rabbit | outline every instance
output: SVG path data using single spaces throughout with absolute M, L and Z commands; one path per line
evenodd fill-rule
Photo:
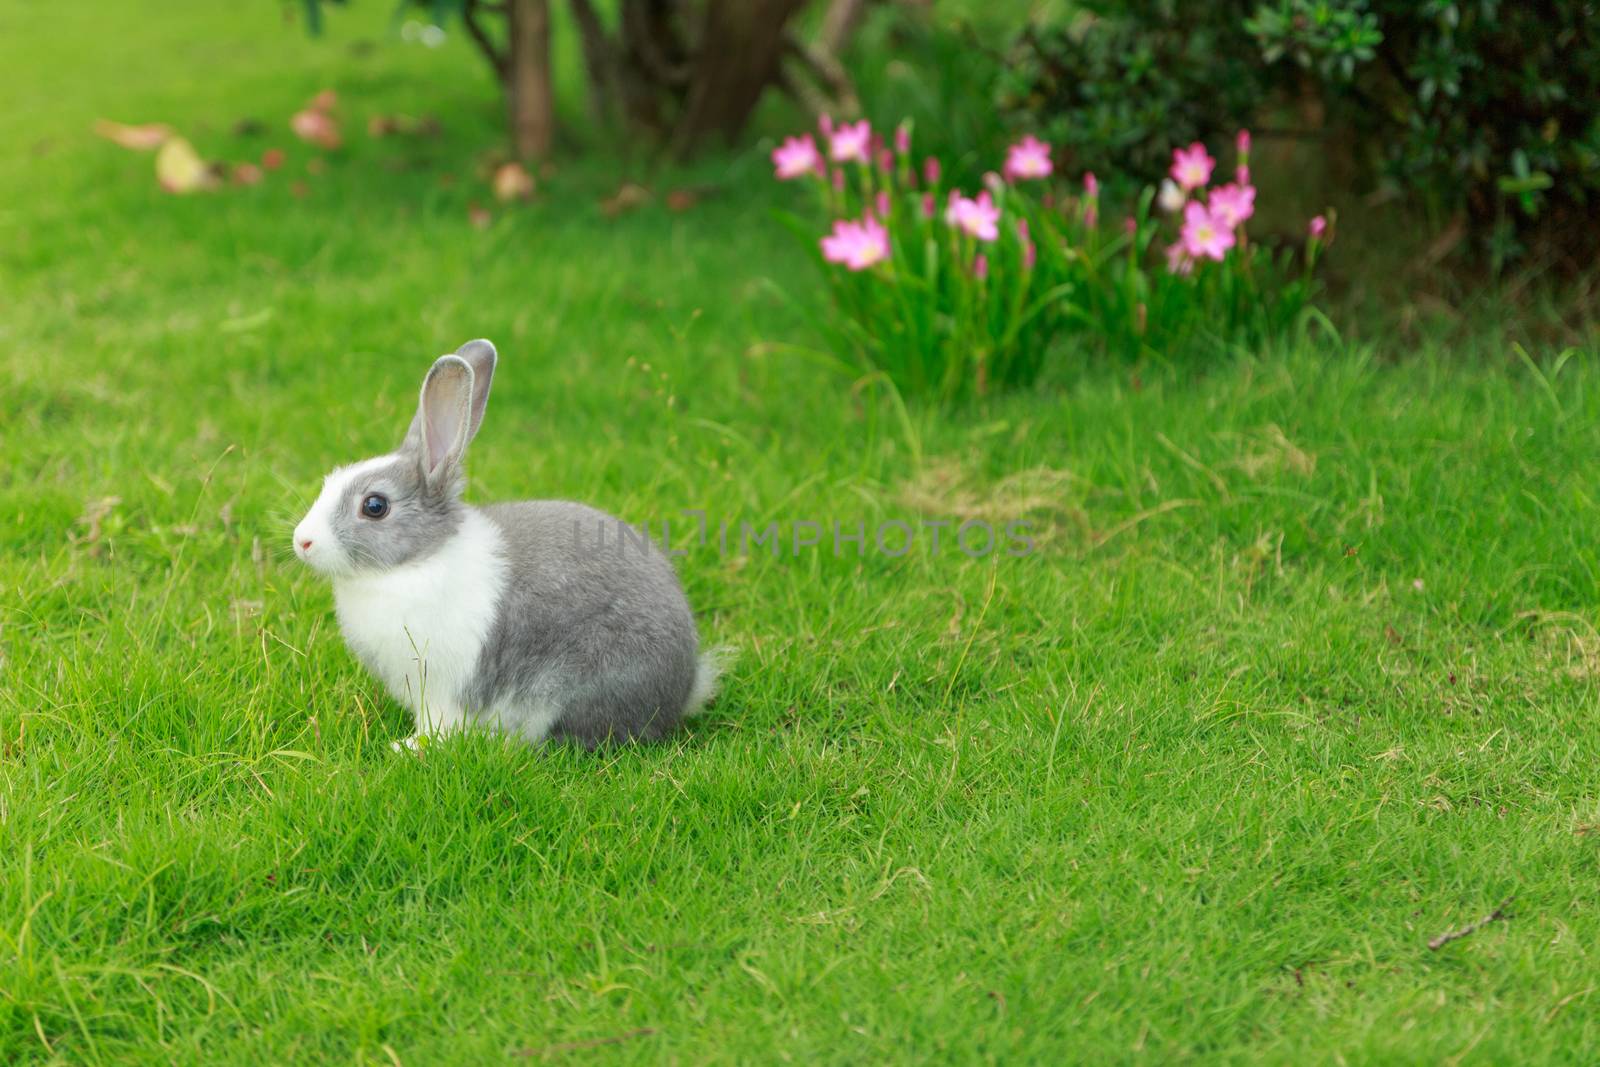
M 538 500 L 475 506 L 464 503 L 463 454 L 481 426 L 497 361 L 496 347 L 481 338 L 435 360 L 422 385 L 419 407 L 397 451 L 333 470 L 310 510 L 293 531 L 293 551 L 311 568 L 332 580 L 339 626 L 350 650 L 414 716 L 416 733 L 394 747 L 411 747 L 472 726 L 489 726 L 535 743 L 566 739 L 591 749 L 602 743 L 659 739 L 713 698 L 721 666 L 720 650 L 701 654 L 695 620 L 670 562 L 646 537 L 604 512 L 572 501 Z

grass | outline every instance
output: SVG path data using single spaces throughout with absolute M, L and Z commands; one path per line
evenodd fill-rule
M 0 10 L 12 151 L 0 166 L 0 1063 L 479 1063 L 591 1058 L 622 1062 L 1575 1062 L 1600 1044 L 1600 824 L 1594 458 L 1600 451 L 1600 383 L 1591 350 L 1557 362 L 1353 346 L 1323 336 L 1204 372 L 1091 367 L 1045 393 L 994 401 L 954 417 L 893 407 L 796 353 L 815 337 L 764 284 L 809 292 L 818 282 L 771 213 L 758 149 L 659 180 L 718 189 L 684 214 L 653 204 L 611 221 L 594 203 L 620 180 L 614 163 L 582 158 L 549 179 L 540 202 L 471 228 L 475 154 L 496 135 L 494 102 L 464 48 L 346 51 L 351 35 L 381 31 L 388 5 L 358 4 L 310 44 L 267 3 L 236 12 L 190 2 L 140 16 L 129 4 Z M 670 744 L 593 756 L 471 739 L 416 758 L 388 751 L 409 725 L 341 645 L 327 589 L 287 553 L 288 530 L 329 466 L 393 445 L 431 357 L 479 334 L 501 343 L 503 368 L 471 465 L 474 499 L 565 495 L 656 522 L 693 506 L 724 522 L 1030 519 L 1037 553 L 973 560 L 956 551 L 778 558 L 694 549 L 679 565 L 707 639 L 743 648 L 715 710 Z M 350 114 L 437 110 L 447 127 L 438 142 L 369 141 L 358 129 L 302 201 L 287 182 L 180 200 L 156 192 L 148 160 L 92 139 L 93 117 L 174 121 L 213 155 L 259 154 L 302 98 L 336 85 Z M 1433 952 L 1427 942 L 1506 902 L 1507 917 Z M 245 114 L 272 122 L 266 139 L 227 132 Z

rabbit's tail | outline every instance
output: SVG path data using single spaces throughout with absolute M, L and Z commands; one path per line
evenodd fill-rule
M 730 646 L 719 646 L 705 651 L 698 658 L 694 680 L 689 698 L 684 709 L 684 716 L 693 716 L 705 710 L 706 705 L 715 698 L 719 687 L 720 677 L 736 656 L 737 650 Z

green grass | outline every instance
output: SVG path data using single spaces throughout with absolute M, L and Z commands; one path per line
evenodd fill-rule
M 1203 373 L 1092 367 L 1051 389 L 949 415 L 895 408 L 795 352 L 816 338 L 763 283 L 814 293 L 818 281 L 776 222 L 759 149 L 659 179 L 718 189 L 681 215 L 654 204 L 611 221 L 595 205 L 621 178 L 604 158 L 579 158 L 548 181 L 542 199 L 479 232 L 466 221 L 498 115 L 474 59 L 457 45 L 346 54 L 351 35 L 381 31 L 389 5 L 361 2 L 312 44 L 271 5 L 151 7 L 10 4 L 0 10 L 8 134 L 0 181 L 0 1063 L 495 1063 L 523 1050 L 616 1062 L 1582 1062 L 1600 1043 L 1600 635 L 1596 631 L 1600 381 L 1591 350 L 1562 365 L 1310 341 Z M 1041 551 L 1022 559 L 917 550 L 900 559 L 689 555 L 679 565 L 707 638 L 743 649 L 718 705 L 671 744 L 594 756 L 468 740 L 412 758 L 388 750 L 409 725 L 341 645 L 327 588 L 288 555 L 288 532 L 328 467 L 394 444 L 430 358 L 478 334 L 500 342 L 504 362 L 471 465 L 473 499 L 563 495 L 657 522 L 691 506 L 730 522 L 1028 517 Z M 300 100 L 327 83 L 342 90 L 352 142 L 298 200 L 282 174 L 263 187 L 179 200 L 156 192 L 148 160 L 92 138 L 93 117 L 176 122 L 209 154 L 259 154 Z M 368 113 L 437 110 L 447 130 L 436 142 L 368 141 Z M 1426 942 L 1510 899 L 1509 916 L 1434 953 Z M 245 114 L 271 121 L 267 139 L 227 132 Z

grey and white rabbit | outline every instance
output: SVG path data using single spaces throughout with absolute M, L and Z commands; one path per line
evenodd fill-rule
M 416 732 L 406 745 L 479 723 L 534 741 L 569 739 L 585 745 L 661 737 L 712 697 L 718 676 L 717 656 L 700 653 L 694 618 L 668 558 L 619 520 L 585 505 L 563 501 L 524 501 L 475 507 L 463 502 L 463 454 L 482 424 L 497 359 L 492 343 L 476 339 L 434 362 L 422 386 L 419 409 L 397 451 L 332 471 L 314 505 L 294 531 L 294 549 L 302 560 L 332 580 L 340 629 L 353 652 L 415 716 Z

